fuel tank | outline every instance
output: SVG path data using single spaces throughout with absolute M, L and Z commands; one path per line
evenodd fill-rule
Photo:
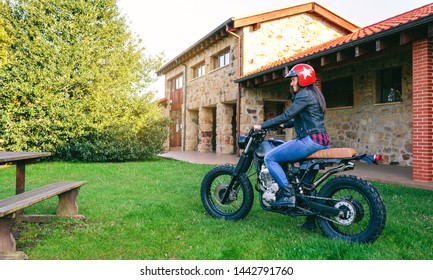
M 282 144 L 286 142 L 282 140 L 270 139 L 262 142 L 258 149 L 257 148 L 256 153 L 259 158 L 263 158 L 269 151 Z

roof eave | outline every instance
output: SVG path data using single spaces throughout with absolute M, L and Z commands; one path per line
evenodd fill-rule
M 170 65 L 179 65 L 184 62 L 184 57 L 189 53 L 199 46 L 204 42 L 216 34 L 226 29 L 226 26 L 231 25 L 232 25 L 234 20 L 232 17 L 228 19 L 223 23 L 206 35 L 201 39 L 184 51 L 171 60 L 166 63 L 157 71 L 157 75 L 159 76 L 164 74 L 168 72 L 167 67 L 168 69 Z
M 283 8 L 275 10 L 238 18 L 234 19 L 234 28 L 239 28 L 254 24 L 261 22 L 271 21 L 276 19 L 295 15 L 300 14 L 308 13 L 315 14 L 339 26 L 344 29 L 348 32 L 353 32 L 360 28 L 360 27 L 348 21 L 342 17 L 318 4 L 314 2 L 302 4 L 299 5 Z

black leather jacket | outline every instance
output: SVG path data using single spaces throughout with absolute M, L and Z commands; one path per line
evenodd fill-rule
M 326 133 L 326 129 L 324 123 L 324 113 L 321 108 L 315 92 L 311 85 L 301 89 L 295 96 L 292 104 L 287 111 L 276 117 L 261 124 L 262 129 L 276 127 L 282 124 L 287 128 L 294 127 L 297 135 L 298 139 L 306 137 L 308 135 L 321 132 Z

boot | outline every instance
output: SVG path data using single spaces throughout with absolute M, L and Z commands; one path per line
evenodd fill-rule
M 271 206 L 280 207 L 284 206 L 293 208 L 294 206 L 295 208 L 296 200 L 294 190 L 292 185 L 289 185 L 289 186 L 282 188 L 281 187 L 282 194 L 281 192 L 281 196 L 278 200 L 269 203 Z

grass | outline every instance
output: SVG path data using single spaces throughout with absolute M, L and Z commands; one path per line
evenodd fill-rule
M 206 213 L 201 203 L 199 191 L 202 178 L 212 165 L 194 164 L 167 159 L 156 158 L 145 162 L 119 163 L 83 163 L 49 162 L 26 166 L 26 189 L 31 189 L 60 180 L 87 180 L 88 184 L 83 186 L 78 197 L 79 213 L 86 215 L 86 220 L 58 220 L 43 224 L 21 223 L 15 226 L 20 235 L 17 241 L 18 250 L 24 251 L 32 260 L 167 260 L 171 259 L 186 260 L 258 260 L 265 259 L 324 260 L 433 260 L 433 206 L 433 192 L 404 186 L 374 183 L 383 196 L 387 207 L 387 224 L 381 237 L 373 244 L 351 244 L 326 238 L 319 230 L 309 232 L 297 226 L 303 222 L 303 218 L 293 218 L 278 214 L 263 211 L 256 200 L 253 209 L 245 219 L 236 222 L 213 219 Z M 0 169 L 0 198 L 14 195 L 15 168 Z M 25 213 L 37 213 L 54 214 L 57 202 L 56 197 L 27 208 Z

